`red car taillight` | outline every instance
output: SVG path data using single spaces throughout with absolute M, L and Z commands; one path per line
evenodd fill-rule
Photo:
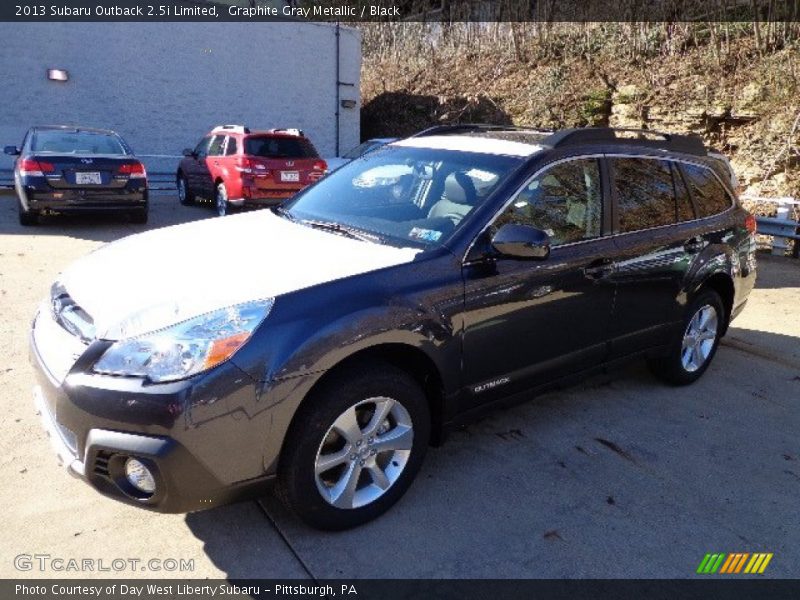
M 118 170 L 119 175 L 126 175 L 132 179 L 137 179 L 146 178 L 146 171 L 143 163 L 129 163 L 122 165 Z
M 328 168 L 327 163 L 323 160 L 319 160 L 314 162 L 312 169 L 322 171 L 327 171 Z
M 244 157 L 237 157 L 234 167 L 238 172 L 243 173 L 251 174 L 253 171 L 252 166 L 252 162 L 248 158 Z
M 748 214 L 745 220 L 745 227 L 750 234 L 755 234 L 757 230 L 757 223 L 756 219 L 752 214 Z
M 54 165 L 50 163 L 31 159 L 21 159 L 19 165 L 20 176 L 43 176 L 47 173 L 53 173 L 55 169 Z

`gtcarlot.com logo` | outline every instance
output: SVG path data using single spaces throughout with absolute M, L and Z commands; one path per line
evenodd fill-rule
M 707 553 L 702 560 L 696 571 L 699 574 L 763 574 L 771 560 L 774 553 Z
M 157 572 L 191 572 L 195 570 L 194 559 L 156 558 L 81 558 L 53 556 L 49 554 L 21 554 L 14 557 L 14 565 L 17 571 L 64 572 L 114 572 L 118 573 L 127 571 L 134 572 L 150 571 Z

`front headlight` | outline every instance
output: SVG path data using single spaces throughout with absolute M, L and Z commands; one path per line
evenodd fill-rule
M 205 314 L 154 332 L 120 340 L 110 346 L 93 367 L 94 372 L 103 374 L 144 377 L 154 382 L 163 382 L 179 380 L 209 369 L 230 358 L 250 337 L 257 326 L 265 319 L 272 307 L 274 299 L 270 298 L 238 305 Z

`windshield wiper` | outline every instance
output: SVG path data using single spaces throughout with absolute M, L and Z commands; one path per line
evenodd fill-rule
M 281 205 L 276 206 L 272 207 L 272 211 L 289 220 L 295 222 L 298 220 L 294 215 Z
M 356 240 L 376 243 L 380 243 L 379 238 L 376 236 L 367 234 L 359 230 L 342 224 L 337 222 L 319 220 L 303 219 L 298 223 L 317 229 L 333 232 Z

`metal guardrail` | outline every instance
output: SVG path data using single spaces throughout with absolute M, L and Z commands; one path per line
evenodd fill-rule
M 800 223 L 790 218 L 790 207 L 800 207 L 800 201 L 790 198 L 771 198 L 746 196 L 742 199 L 760 202 L 776 204 L 776 217 L 770 217 L 756 216 L 757 233 L 773 237 L 772 250 L 773 255 L 783 256 L 788 246 L 787 240 L 794 240 L 792 254 L 793 258 L 800 258 Z

